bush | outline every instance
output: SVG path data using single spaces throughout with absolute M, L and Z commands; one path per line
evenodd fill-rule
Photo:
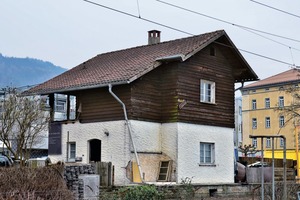
M 123 189 L 120 191 L 123 195 L 122 196 L 122 200 L 159 200 L 163 199 L 163 194 L 158 192 L 155 186 L 153 185 L 145 185 L 141 186 L 127 187 Z
M 5 199 L 15 200 L 16 199 L 25 199 L 29 200 L 34 199 L 46 199 L 50 200 L 59 199 L 73 199 L 72 193 L 68 190 L 64 180 L 61 174 L 64 166 L 50 166 L 52 167 L 32 168 L 23 167 L 21 168 L 0 168 L 0 200 Z

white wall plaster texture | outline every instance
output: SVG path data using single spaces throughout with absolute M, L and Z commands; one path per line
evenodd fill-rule
M 138 152 L 147 152 L 158 153 L 163 152 L 164 155 L 169 157 L 173 160 L 172 181 L 180 182 L 181 178 L 192 177 L 194 183 L 233 183 L 233 142 L 232 129 L 226 128 L 207 126 L 178 123 L 168 123 L 164 124 L 138 121 L 132 120 L 130 123 L 133 133 L 133 138 Z M 76 142 L 76 156 L 82 157 L 82 163 L 89 163 L 89 150 L 88 141 L 92 139 L 97 139 L 101 140 L 101 161 L 106 162 L 112 162 L 115 167 L 115 185 L 121 185 L 128 184 L 129 180 L 126 177 L 126 172 L 125 168 L 130 160 L 135 160 L 134 154 L 130 153 L 132 149 L 128 130 L 124 120 L 119 121 L 82 124 L 78 122 L 74 124 L 62 124 L 62 155 L 49 156 L 52 162 L 62 161 L 66 162 L 66 152 L 67 134 L 69 130 L 69 142 Z M 200 158 L 200 142 L 210 142 L 215 143 L 215 153 L 216 167 L 211 167 L 199 166 Z M 152 171 L 145 167 L 146 176 L 152 181 L 157 173 L 157 169 Z M 143 155 L 141 167 L 143 172 L 143 167 L 148 159 Z M 107 130 L 109 132 L 109 136 L 104 135 Z
M 162 149 L 161 148 L 161 124 L 159 123 L 146 122 L 133 120 L 129 120 L 132 128 L 133 141 L 134 140 L 136 148 L 138 152 L 146 152 L 161 153 Z M 133 151 L 133 148 L 131 148 L 131 151 Z
M 234 155 L 233 151 L 234 147 L 233 142 L 233 129 L 229 128 L 216 127 L 212 126 L 196 125 L 182 123 L 178 123 L 178 128 L 178 182 L 187 177 L 192 179 L 193 183 L 212 183 L 210 184 L 219 183 L 234 183 L 234 161 L 233 157 Z M 215 144 L 215 166 L 199 166 L 200 160 L 200 142 L 207 142 Z
M 125 121 L 116 121 L 112 122 L 90 123 L 82 124 L 77 122 L 74 124 L 62 124 L 62 155 L 56 156 L 49 156 L 52 162 L 62 161 L 66 162 L 66 152 L 67 134 L 69 130 L 69 142 L 76 142 L 76 156 L 82 157 L 82 163 L 89 163 L 89 150 L 88 141 L 92 139 L 97 139 L 101 140 L 101 161 L 106 162 L 111 162 L 115 167 L 115 184 L 118 185 L 128 184 L 130 182 L 126 177 L 125 168 L 129 160 L 131 160 L 131 155 L 129 152 L 129 145 L 130 147 L 129 139 L 128 130 L 126 126 Z M 105 131 L 109 131 L 109 136 L 105 136 Z

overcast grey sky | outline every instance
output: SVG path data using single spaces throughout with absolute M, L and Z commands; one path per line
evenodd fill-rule
M 0 0 L 0 53 L 6 56 L 23 57 L 30 57 L 49 61 L 62 67 L 70 69 L 98 54 L 147 44 L 147 31 L 154 29 L 162 31 L 161 40 L 165 41 L 189 36 L 189 35 L 157 25 L 79 0 Z M 267 39 L 235 26 L 167 5 L 155 0 L 91 0 L 97 3 L 134 15 L 166 25 L 195 35 L 216 30 L 224 29 L 238 48 L 295 65 L 300 65 L 300 18 L 279 12 L 249 0 L 211 0 L 207 1 L 197 0 L 166 0 L 166 2 L 233 23 L 286 37 L 297 41 L 279 38 L 260 33 Z M 273 61 L 241 51 L 242 54 L 256 73 L 262 79 L 286 70 L 290 69 L 291 65 Z M 259 2 L 288 12 L 300 16 L 300 0 L 256 0 Z

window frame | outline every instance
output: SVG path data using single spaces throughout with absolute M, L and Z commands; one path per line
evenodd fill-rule
M 199 156 L 200 160 L 200 165 L 214 165 L 215 163 L 215 143 L 209 142 L 200 142 L 200 146 L 199 144 L 200 149 L 199 153 L 201 154 Z M 206 155 L 208 153 L 211 155 Z M 210 160 L 205 160 L 208 159 Z
M 252 99 L 252 110 L 256 110 L 257 108 L 257 103 L 256 99 Z
M 280 147 L 284 147 L 284 139 L 282 138 L 280 138 Z
M 69 153 L 68 157 L 68 160 L 71 161 L 75 161 L 76 157 L 76 142 L 69 142 L 68 145 L 69 146 L 68 149 L 69 147 L 68 152 L 69 150 L 68 155 Z
M 266 148 L 270 148 L 271 146 L 271 139 L 272 138 L 268 137 L 266 139 Z
M 265 98 L 265 108 L 270 108 L 270 98 Z
M 257 138 L 252 138 L 252 143 L 253 147 L 257 148 Z
M 202 103 L 206 103 L 215 104 L 216 100 L 215 101 L 216 87 L 216 83 L 212 81 L 201 79 L 200 82 L 200 102 Z
M 279 115 L 279 126 L 280 128 L 284 127 L 285 123 L 285 118 L 282 114 L 280 117 Z
M 265 117 L 265 128 L 271 128 L 271 122 L 270 117 Z
M 282 107 L 280 108 L 284 107 L 284 96 L 279 96 L 278 99 L 278 107 Z
M 252 118 L 252 129 L 257 129 L 257 118 Z

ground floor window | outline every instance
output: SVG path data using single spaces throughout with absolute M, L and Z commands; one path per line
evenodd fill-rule
M 75 161 L 76 155 L 76 143 L 74 142 L 70 142 L 69 145 L 69 161 Z
M 214 143 L 210 143 L 200 142 L 200 164 L 213 164 L 215 162 L 214 157 Z

